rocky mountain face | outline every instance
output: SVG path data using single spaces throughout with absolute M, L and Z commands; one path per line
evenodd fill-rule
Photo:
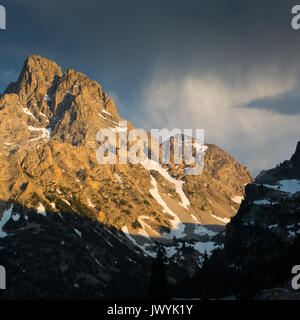
M 209 270 L 206 275 L 209 287 L 214 289 L 204 294 L 215 297 L 233 294 L 240 298 L 273 299 L 277 300 L 291 298 L 299 299 L 299 294 L 294 293 L 291 287 L 291 281 L 293 277 L 291 271 L 294 265 L 299 265 L 300 257 L 300 142 L 298 142 L 295 152 L 292 157 L 272 169 L 261 172 L 255 180 L 246 186 L 245 197 L 237 213 L 226 227 L 224 249 L 215 251 L 209 262 Z
M 246 186 L 245 195 L 245 199 L 242 203 L 238 213 L 227 226 L 225 246 L 228 257 L 234 265 L 235 268 L 242 268 L 243 264 L 259 263 L 259 277 L 265 278 L 259 284 L 262 289 L 268 288 L 271 289 L 275 286 L 285 286 L 290 289 L 291 275 L 292 266 L 299 264 L 300 254 L 299 245 L 300 241 L 300 142 L 298 142 L 296 150 L 291 159 L 279 164 L 276 168 L 266 171 L 261 172 L 254 182 Z
M 236 256 L 235 251 L 237 247 L 243 247 L 243 255 L 247 258 L 247 252 L 258 253 L 254 250 L 274 250 L 272 242 L 278 242 L 282 243 L 282 247 L 278 247 L 277 252 L 280 248 L 284 249 L 292 244 L 300 233 L 300 142 L 298 142 L 297 148 L 291 159 L 284 162 L 273 169 L 260 173 L 253 183 L 247 184 L 245 192 L 245 198 L 242 203 L 238 213 L 227 226 L 226 231 L 226 238 L 225 245 L 227 252 L 231 254 L 231 257 Z M 262 249 L 256 244 L 261 241 Z M 242 236 L 240 230 L 244 231 Z M 265 259 L 267 257 L 265 252 Z
M 96 139 L 99 129 L 110 129 L 118 135 L 126 129 L 118 124 L 124 120 L 119 116 L 113 100 L 107 96 L 100 85 L 86 76 L 73 70 L 62 71 L 56 63 L 39 56 L 28 56 L 17 82 L 10 84 L 0 98 L 0 264 L 7 267 L 8 283 L 5 298 L 52 297 L 58 298 L 89 297 L 101 298 L 112 297 L 145 297 L 145 286 L 157 242 L 164 246 L 169 260 L 169 277 L 170 281 L 185 273 L 193 274 L 200 264 L 205 250 L 209 253 L 222 245 L 222 233 L 224 227 L 235 214 L 244 195 L 244 188 L 252 179 L 247 169 L 215 145 L 205 144 L 204 172 L 200 175 L 190 176 L 185 174 L 186 164 L 175 165 L 174 161 L 167 165 L 152 161 L 135 164 L 101 164 L 97 161 L 96 154 L 100 144 Z M 135 128 L 127 121 L 127 133 Z M 117 141 L 115 146 L 119 152 L 120 146 Z M 192 139 L 193 144 L 198 142 Z

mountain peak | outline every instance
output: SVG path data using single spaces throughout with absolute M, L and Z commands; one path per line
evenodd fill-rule
M 255 180 L 257 184 L 271 184 L 271 185 L 276 183 L 279 181 L 288 179 L 291 180 L 291 179 L 295 179 L 299 180 L 300 178 L 300 141 L 298 141 L 297 146 L 295 152 L 290 159 L 283 162 L 279 164 L 274 168 L 269 170 L 264 170 L 257 176 Z
M 23 78 L 24 76 L 29 75 L 34 76 L 36 80 L 43 82 L 50 83 L 54 80 L 55 77 L 62 77 L 62 72 L 61 67 L 57 65 L 57 63 L 53 61 L 43 57 L 36 55 L 29 55 L 25 61 L 24 64 L 22 72 L 21 72 L 19 80 L 28 80 L 27 78 Z
M 35 66 L 38 64 L 40 64 L 41 67 L 45 66 L 49 66 L 50 65 L 54 67 L 52 68 L 60 68 L 57 64 L 56 62 L 44 57 L 43 57 L 39 55 L 31 54 L 26 58 L 25 63 L 25 64 L 29 66 L 33 65 Z
M 297 146 L 295 152 L 292 157 L 292 159 L 291 157 L 292 162 L 300 162 L 300 141 L 298 141 Z
M 10 83 L 4 93 L 13 93 L 20 94 L 24 89 L 23 93 L 27 95 L 31 93 L 39 86 L 44 85 L 50 86 L 60 77 L 62 77 L 62 73 L 61 69 L 55 62 L 37 55 L 31 55 L 28 56 L 24 63 L 23 67 L 17 82 Z

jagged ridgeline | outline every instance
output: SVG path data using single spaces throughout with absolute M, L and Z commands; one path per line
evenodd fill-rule
M 33 294 L 43 297 L 53 296 L 71 297 L 94 294 L 99 297 L 129 296 L 122 288 L 133 277 L 137 279 L 145 278 L 136 288 L 128 286 L 132 297 L 142 293 L 146 280 L 145 273 L 155 255 L 155 242 L 161 242 L 170 261 L 170 279 L 175 279 L 177 275 L 195 272 L 201 263 L 205 250 L 210 254 L 212 250 L 222 246 L 222 232 L 225 226 L 235 214 L 244 195 L 244 186 L 252 180 L 248 170 L 227 153 L 213 144 L 205 144 L 205 154 L 204 173 L 196 176 L 185 176 L 185 164 L 174 164 L 164 165 L 151 161 L 146 164 L 99 164 L 95 155 L 100 144 L 96 139 L 98 130 L 108 128 L 118 135 L 120 129 L 119 122 L 124 120 L 119 115 L 113 100 L 108 97 L 99 84 L 81 73 L 68 69 L 64 74 L 56 62 L 31 54 L 26 60 L 17 82 L 11 83 L 0 97 L 0 258 L 0 264 L 9 266 L 7 272 L 14 275 L 14 284 L 6 291 L 6 295 L 27 297 Z M 59 274 L 63 288 L 68 286 L 67 292 L 51 289 L 49 282 L 53 274 Z M 127 122 L 128 132 L 134 129 L 131 123 Z M 31 270 L 36 270 L 34 277 Z M 193 138 L 192 143 L 198 144 Z

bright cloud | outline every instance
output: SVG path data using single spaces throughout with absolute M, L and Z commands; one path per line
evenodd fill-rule
M 257 108 L 246 108 L 242 106 L 263 97 L 277 96 L 289 90 L 293 90 L 297 85 L 297 77 L 288 71 L 284 74 L 275 68 L 267 68 L 263 70 L 253 70 L 244 74 L 240 72 L 233 72 L 225 77 L 213 72 L 197 76 L 184 75 L 180 78 L 162 77 L 157 73 L 143 92 L 142 103 L 147 115 L 147 124 L 151 123 L 152 127 L 183 128 L 205 128 L 205 142 L 216 144 L 229 152 L 245 165 L 255 174 L 261 169 L 273 167 L 276 163 L 290 157 L 300 136 L 300 115 L 279 114 L 271 111 Z

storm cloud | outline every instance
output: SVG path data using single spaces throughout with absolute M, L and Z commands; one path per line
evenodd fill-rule
M 254 100 L 243 106 L 250 108 L 258 108 L 271 111 L 282 114 L 295 115 L 300 114 L 300 88 L 295 89 L 287 91 L 277 96 L 269 96 Z

